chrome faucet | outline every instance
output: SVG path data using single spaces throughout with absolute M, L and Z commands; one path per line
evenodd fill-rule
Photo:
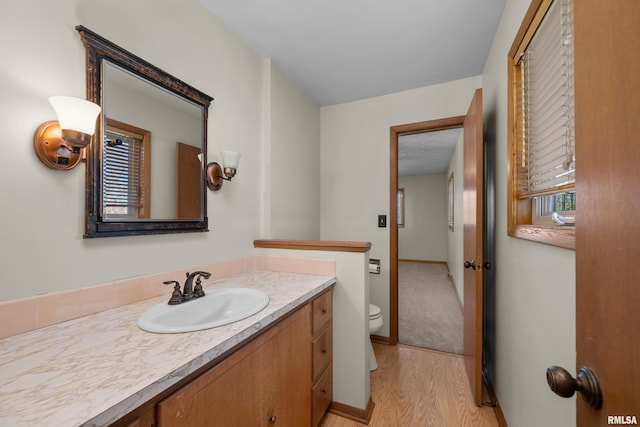
M 201 277 L 208 279 L 211 275 L 211 273 L 202 271 L 197 271 L 192 273 L 187 272 L 183 291 L 181 291 L 179 282 L 175 281 L 165 281 L 164 284 L 170 285 L 174 285 L 174 290 L 168 304 L 171 305 L 177 305 L 205 295 L 201 282 Z M 193 287 L 193 280 L 196 279 L 196 283 Z

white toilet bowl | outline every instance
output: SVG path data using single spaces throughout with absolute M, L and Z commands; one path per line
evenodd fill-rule
M 377 333 L 382 329 L 383 325 L 383 320 L 380 307 L 370 303 L 369 308 L 369 325 L 370 335 L 373 335 Z M 370 371 L 376 370 L 378 366 L 370 339 L 368 341 L 369 352 L 370 366 Z

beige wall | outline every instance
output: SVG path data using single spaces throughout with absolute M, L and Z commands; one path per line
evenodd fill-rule
M 266 202 L 268 206 L 264 213 L 268 216 L 265 229 L 265 238 L 293 239 L 320 239 L 320 108 L 285 75 L 272 60 L 266 60 L 265 72 L 268 76 L 266 81 L 269 86 L 268 99 L 269 128 L 265 133 L 265 146 L 270 148 L 265 151 L 265 164 L 266 180 L 270 194 Z
M 438 261 L 447 262 L 447 175 L 443 174 L 433 174 L 429 175 L 399 177 L 398 182 L 399 188 L 404 188 L 405 210 L 405 227 L 398 229 L 398 247 L 400 259 Z
M 530 2 L 526 0 L 508 0 L 489 56 L 483 73 L 484 95 L 485 138 L 489 144 L 495 144 L 496 186 L 496 257 L 494 262 L 496 278 L 496 340 L 497 346 L 495 355 L 496 373 L 495 388 L 509 427 L 575 426 L 575 398 L 563 399 L 550 392 L 546 383 L 546 367 L 553 365 L 565 366 L 575 373 L 575 329 L 575 252 L 509 237 L 506 230 L 507 196 L 507 54 Z
M 379 335 L 389 336 L 389 228 L 377 228 L 377 214 L 389 215 L 390 161 L 390 126 L 465 115 L 476 88 L 483 86 L 480 76 L 369 99 L 321 108 L 321 238 L 332 240 L 361 240 L 373 242 L 369 257 L 381 259 L 381 275 L 371 275 L 370 301 L 381 307 L 385 324 Z
M 265 129 L 273 128 L 278 143 L 286 147 L 299 137 L 300 129 L 279 128 L 284 119 L 305 124 L 308 133 L 304 148 L 290 153 L 286 163 L 299 161 L 309 167 L 305 170 L 297 170 L 294 180 L 307 189 L 305 211 L 298 205 L 291 208 L 301 215 L 309 215 L 308 221 L 296 226 L 296 234 L 318 235 L 318 214 L 308 213 L 317 210 L 319 167 L 310 165 L 310 156 L 319 153 L 313 142 L 319 140 L 318 109 L 295 90 L 284 75 L 275 75 L 273 85 L 266 84 L 263 59 L 226 30 L 198 0 L 141 0 L 133 2 L 126 0 L 52 0 L 48 1 L 4 2 L 0 8 L 0 52 L 2 59 L 0 70 L 0 114 L 4 131 L 4 155 L 9 160 L 0 170 L 1 217 L 0 228 L 0 301 L 167 271 L 253 254 L 252 240 L 262 238 L 265 221 L 264 197 L 269 185 L 263 178 Z M 85 52 L 75 28 L 79 23 L 215 98 L 209 110 L 209 161 L 220 161 L 219 151 L 228 148 L 242 153 L 237 176 L 218 192 L 208 192 L 209 233 L 201 233 L 83 240 L 85 164 L 69 172 L 50 171 L 37 160 L 32 145 L 34 131 L 44 121 L 56 119 L 47 99 L 51 95 L 85 96 Z M 265 92 L 276 106 L 291 105 L 271 115 L 265 99 Z M 292 176 L 279 164 L 273 181 Z M 276 224 L 282 223 L 277 211 L 270 219 Z M 273 115 L 275 126 L 267 123 Z M 276 189 L 276 198 L 285 196 Z

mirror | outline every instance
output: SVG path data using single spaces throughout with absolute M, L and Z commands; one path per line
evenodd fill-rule
M 85 46 L 87 59 L 87 99 L 102 106 L 97 135 L 87 151 L 86 213 L 85 238 L 130 235 L 208 231 L 206 204 L 206 186 L 204 181 L 207 153 L 207 128 L 208 108 L 213 98 L 203 93 L 96 34 L 84 27 L 78 25 L 77 29 Z

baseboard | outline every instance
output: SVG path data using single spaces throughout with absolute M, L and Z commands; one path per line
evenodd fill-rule
M 332 402 L 329 407 L 328 412 L 329 412 L 338 416 L 345 418 L 364 424 L 368 425 L 370 421 L 372 415 L 373 409 L 375 405 L 370 397 L 367 405 L 365 409 L 356 408 L 348 405 L 337 402 Z
M 438 264 L 447 265 L 447 262 L 445 261 L 440 261 L 424 260 L 404 259 L 398 259 L 399 262 L 406 262 L 421 263 L 434 264 Z
M 508 427 L 507 423 L 496 395 L 494 390 L 492 384 L 487 381 L 483 381 L 485 386 L 491 402 L 495 402 L 494 410 L 498 423 L 499 427 Z
M 371 335 L 370 337 L 372 342 L 382 344 L 389 345 L 391 344 L 390 337 L 386 337 L 377 335 Z

